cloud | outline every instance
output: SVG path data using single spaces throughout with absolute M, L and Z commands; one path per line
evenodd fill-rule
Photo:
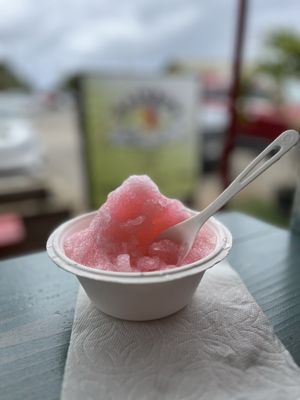
M 55 87 L 69 74 L 77 70 L 87 70 L 95 68 L 121 70 L 132 68 L 143 70 L 156 70 L 171 59 L 216 60 L 229 61 L 232 53 L 237 1 L 223 0 L 163 0 L 126 0 L 118 3 L 101 0 L 12 0 L 8 1 L 0 0 L 0 58 L 7 63 L 24 79 L 34 87 L 44 89 Z M 266 30 L 288 20 L 298 27 L 295 10 L 298 0 L 287 0 L 283 10 L 282 1 L 274 0 L 251 0 L 246 51 L 248 59 L 255 57 L 261 47 L 261 38 Z

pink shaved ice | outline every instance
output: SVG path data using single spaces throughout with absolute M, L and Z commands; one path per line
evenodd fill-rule
M 81 264 L 93 268 L 123 272 L 152 271 L 172 268 L 176 267 L 180 249 L 180 245 L 169 240 L 154 241 L 159 233 L 171 226 L 188 218 L 191 214 L 180 201 L 168 198 L 161 194 L 158 188 L 148 176 L 131 176 L 118 188 L 109 194 L 106 202 L 101 206 L 93 220 L 87 228 L 68 237 L 64 244 L 65 253 L 68 257 Z M 188 255 L 183 261 L 183 265 L 200 259 L 208 255 L 216 246 L 216 236 L 206 223 L 200 231 L 192 249 Z

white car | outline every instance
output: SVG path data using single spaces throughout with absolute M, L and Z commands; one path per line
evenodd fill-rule
M 29 121 L 10 117 L 2 117 L 0 119 L 0 176 L 5 174 L 18 174 L 16 173 L 28 174 L 34 176 L 40 176 L 43 168 L 42 153 L 40 145 L 33 129 Z
M 225 137 L 225 132 L 229 122 L 228 103 L 228 87 L 222 85 L 214 87 L 204 87 L 202 102 L 198 112 L 199 124 L 200 130 L 202 134 L 202 138 L 201 143 L 203 168 L 208 171 L 212 168 L 213 170 L 217 165 L 221 158 L 223 150 Z

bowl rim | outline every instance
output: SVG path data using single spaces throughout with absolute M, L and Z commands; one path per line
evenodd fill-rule
M 63 236 L 71 226 L 85 219 L 90 220 L 96 215 L 97 211 L 93 211 L 78 216 L 67 221 L 56 228 L 48 238 L 46 246 L 47 252 L 49 257 L 56 265 L 64 270 L 74 274 L 79 277 L 86 278 L 98 281 L 113 282 L 128 284 L 138 284 L 159 283 L 166 282 L 201 273 L 223 260 L 227 255 L 232 246 L 232 236 L 229 230 L 219 221 L 215 217 L 211 217 L 208 221 L 216 232 L 217 238 L 217 243 L 215 249 L 205 257 L 188 264 L 178 267 L 169 269 L 146 272 L 120 272 L 95 269 L 83 265 L 67 257 L 60 243 Z

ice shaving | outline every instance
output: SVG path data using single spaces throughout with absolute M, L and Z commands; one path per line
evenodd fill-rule
M 168 198 L 161 194 L 156 184 L 147 176 L 132 176 L 125 180 L 122 185 L 108 195 L 107 201 L 102 205 L 88 227 L 80 232 L 76 232 L 65 241 L 64 246 L 65 252 L 68 257 L 76 262 L 89 267 L 104 270 L 123 272 L 147 272 L 178 267 L 177 263 L 180 252 L 180 244 L 167 240 L 155 240 L 159 233 L 171 226 L 189 218 L 190 212 L 180 201 Z M 206 223 L 200 231 L 190 252 L 183 261 L 182 265 L 196 261 L 208 255 L 216 247 L 216 237 L 210 226 Z

